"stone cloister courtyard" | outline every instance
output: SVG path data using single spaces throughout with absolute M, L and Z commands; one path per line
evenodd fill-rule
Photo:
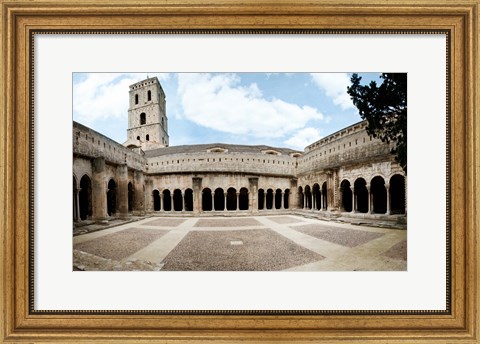
M 150 217 L 79 235 L 73 236 L 73 270 L 85 271 L 225 271 L 407 271 L 407 230 L 375 227 L 328 221 L 289 214 L 285 215 L 234 217 Z

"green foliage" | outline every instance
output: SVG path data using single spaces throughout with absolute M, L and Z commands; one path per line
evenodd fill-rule
M 375 81 L 371 81 L 369 85 L 360 85 L 361 77 L 354 73 L 351 78 L 352 85 L 346 89 L 363 120 L 367 120 L 367 131 L 370 136 L 378 138 L 387 143 L 394 142 L 394 147 L 391 152 L 396 155 L 396 159 L 407 174 L 407 73 L 383 73 L 380 77 L 383 81 L 379 87 Z

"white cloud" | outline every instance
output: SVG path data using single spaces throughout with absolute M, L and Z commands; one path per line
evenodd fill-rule
M 129 86 L 134 83 L 146 77 L 146 74 L 132 73 L 125 74 L 113 73 L 88 73 L 85 78 L 73 84 L 73 103 L 74 119 L 78 120 L 87 125 L 89 125 L 97 120 L 126 118 L 128 114 L 129 99 L 128 98 Z M 161 80 L 169 77 L 167 74 L 156 73 L 158 74 L 149 74 L 149 77 L 156 76 Z
M 311 127 L 307 127 L 299 130 L 289 139 L 285 141 L 285 144 L 291 147 L 299 150 L 303 150 L 307 146 L 315 142 L 321 138 L 319 130 Z
M 328 97 L 331 98 L 334 104 L 340 106 L 343 111 L 350 108 L 355 108 L 351 99 L 347 92 L 347 86 L 351 86 L 350 78 L 347 73 L 311 73 L 312 81 L 322 90 L 323 90 Z
M 308 106 L 301 106 L 283 101 L 275 98 L 266 99 L 256 84 L 245 86 L 240 85 L 240 77 L 234 74 L 195 74 L 178 74 L 178 93 L 183 111 L 183 117 L 190 120 L 199 125 L 212 129 L 231 134 L 271 138 L 285 136 L 293 131 L 303 128 L 309 120 L 323 120 L 324 116 L 315 108 Z

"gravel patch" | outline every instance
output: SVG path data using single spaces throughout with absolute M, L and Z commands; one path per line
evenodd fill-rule
M 383 233 L 379 233 L 356 230 L 327 226 L 309 225 L 304 226 L 290 227 L 293 229 L 308 235 L 343 246 L 349 247 L 353 247 L 364 244 L 368 242 L 384 235 Z
M 185 222 L 187 220 L 185 219 L 165 218 L 159 218 L 142 224 L 147 225 L 158 226 L 171 227 L 176 227 Z
M 305 222 L 303 220 L 288 216 L 279 216 L 277 217 L 267 217 L 268 220 L 270 220 L 279 224 L 289 224 Z
M 157 271 L 161 270 L 162 265 L 143 260 L 135 259 L 120 261 L 99 257 L 82 251 L 74 250 L 73 253 L 73 271 Z
M 261 226 L 262 224 L 255 219 L 251 218 L 230 218 L 228 219 L 199 219 L 193 227 L 233 227 L 254 226 Z
M 384 253 L 384 256 L 394 259 L 407 261 L 407 242 L 408 241 L 404 240 L 394 245 Z
M 129 256 L 158 239 L 168 232 L 167 230 L 157 230 L 137 228 L 130 228 L 125 230 L 110 234 L 75 245 L 74 249 L 85 252 L 108 259 L 120 260 Z
M 317 261 L 325 258 L 300 246 L 270 230 L 251 229 L 249 230 L 234 230 L 226 232 L 210 231 L 191 231 L 185 237 L 167 256 L 162 263 L 166 264 L 161 270 L 174 271 L 268 271 L 281 270 Z M 236 241 L 242 241 L 243 245 L 230 245 Z

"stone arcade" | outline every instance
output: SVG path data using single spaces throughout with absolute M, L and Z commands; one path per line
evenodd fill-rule
M 366 131 L 366 122 L 360 122 L 343 129 L 307 146 L 303 152 L 285 148 L 239 145 L 217 143 L 170 147 L 164 93 L 157 77 L 144 80 L 129 86 L 128 140 L 122 145 L 97 132 L 78 123 L 73 122 L 73 221 L 78 222 L 87 220 L 106 221 L 111 218 L 127 218 L 132 215 L 159 214 L 231 215 L 291 212 L 308 213 L 319 217 L 374 218 L 395 218 L 403 222 L 406 217 L 406 177 L 402 169 L 395 161 L 389 145 L 370 137 Z

